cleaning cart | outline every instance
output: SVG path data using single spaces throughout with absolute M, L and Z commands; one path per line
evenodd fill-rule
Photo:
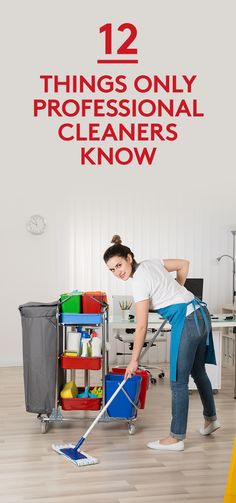
M 108 306 L 105 296 L 97 292 L 88 292 L 84 294 L 77 293 L 67 294 L 53 304 L 29 303 L 19 307 L 22 319 L 23 337 L 23 350 L 26 411 L 37 413 L 41 424 L 41 433 L 46 433 L 50 423 L 77 420 L 78 418 L 65 416 L 62 411 L 99 410 L 104 407 L 109 398 L 121 381 L 121 376 L 109 378 Z M 67 332 L 73 329 L 100 329 L 101 333 L 102 351 L 100 357 L 86 356 L 69 356 L 66 351 Z M 99 420 L 108 422 L 120 419 L 128 420 L 128 430 L 131 435 L 135 432 L 134 422 L 137 416 L 138 402 L 138 386 L 132 384 L 131 389 L 124 389 L 130 386 L 128 381 L 117 397 L 123 406 L 113 404 L 113 408 L 108 409 Z M 89 379 L 91 370 L 101 371 L 102 396 L 91 397 L 90 393 L 86 397 L 85 390 L 91 391 Z M 69 397 L 61 397 L 61 391 L 66 384 L 75 383 L 75 374 L 77 369 L 83 370 L 84 376 L 84 386 L 79 388 Z M 48 352 L 50 346 L 50 359 Z M 70 375 L 70 380 L 68 383 L 68 375 Z M 125 410 L 121 415 L 120 410 Z

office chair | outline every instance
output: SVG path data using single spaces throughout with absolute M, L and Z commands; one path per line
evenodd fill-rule
M 152 365 L 142 364 L 140 359 L 139 369 L 142 370 L 147 370 L 149 373 L 150 382 L 155 385 L 157 381 L 155 377 L 154 378 L 150 370 L 154 369 L 159 371 L 158 377 L 161 379 L 165 376 L 164 370 L 161 367 Z M 115 338 L 120 341 L 124 343 L 128 343 L 129 345 L 129 349 L 132 353 L 134 342 L 130 341 L 130 338 L 128 337 L 123 336 L 119 334 L 116 334 Z M 156 347 L 156 344 L 152 343 L 150 344 L 151 340 L 146 339 L 143 345 L 143 348 Z M 120 352 L 116 352 L 117 357 L 118 356 L 131 356 L 131 353 Z M 136 329 L 125 329 L 125 334 L 130 335 L 134 333 Z M 156 329 L 150 329 L 146 332 L 151 334 L 156 333 Z M 141 360 L 142 358 L 143 354 L 141 352 Z

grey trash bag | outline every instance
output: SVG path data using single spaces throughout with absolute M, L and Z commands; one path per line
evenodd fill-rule
M 44 303 L 30 302 L 19 306 L 19 310 L 21 315 L 23 347 L 23 359 L 24 381 L 26 411 L 41 414 L 50 414 L 55 405 L 57 357 L 58 359 L 57 336 L 57 322 L 56 315 L 58 307 L 60 304 L 59 300 L 48 304 Z

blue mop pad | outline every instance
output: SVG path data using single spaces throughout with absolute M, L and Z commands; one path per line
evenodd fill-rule
M 75 445 L 71 444 L 59 445 L 52 444 L 53 451 L 54 450 L 60 454 L 63 455 L 69 460 L 78 466 L 84 466 L 93 464 L 97 464 L 99 461 L 95 458 L 90 456 L 84 452 L 82 451 L 75 450 Z

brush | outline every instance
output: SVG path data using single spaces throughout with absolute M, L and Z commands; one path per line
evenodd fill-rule
M 105 405 L 101 410 L 91 425 L 85 433 L 79 440 L 75 446 L 71 444 L 61 445 L 57 445 L 53 444 L 52 447 L 55 451 L 62 455 L 67 459 L 79 466 L 89 465 L 98 463 L 97 459 L 90 456 L 84 452 L 79 450 L 82 445 L 89 434 L 102 416 L 116 396 L 124 385 L 127 379 L 123 379 L 123 380 Z

